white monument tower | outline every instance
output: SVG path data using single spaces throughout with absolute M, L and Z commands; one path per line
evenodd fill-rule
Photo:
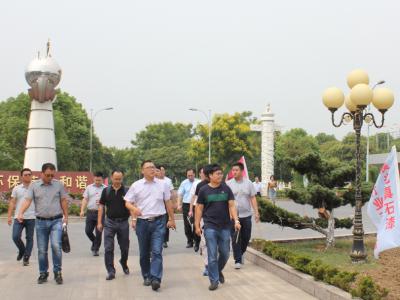
M 261 180 L 263 184 L 263 195 L 266 195 L 267 186 L 270 176 L 274 174 L 274 134 L 276 130 L 275 126 L 274 117 L 274 113 L 272 113 L 270 104 L 268 104 L 265 112 L 261 116 L 261 125 L 252 125 L 251 128 L 254 131 L 261 131 Z
M 56 94 L 55 88 L 61 80 L 61 70 L 59 66 L 50 55 L 50 42 L 48 42 L 46 56 L 42 58 L 39 53 L 37 58 L 34 59 L 28 66 L 25 73 L 25 77 L 28 83 L 31 87 L 28 92 L 31 99 L 31 107 L 24 162 L 24 166 L 34 171 L 40 171 L 43 164 L 49 162 L 57 166 L 57 161 L 55 139 L 53 112 L 52 103 Z

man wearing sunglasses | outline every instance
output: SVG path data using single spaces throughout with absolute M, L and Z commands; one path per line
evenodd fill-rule
M 25 199 L 25 195 L 31 183 L 32 179 L 32 172 L 29 168 L 25 168 L 21 170 L 21 179 L 22 183 L 14 187 L 12 191 L 8 212 L 8 225 L 11 225 L 13 223 L 12 236 L 13 240 L 19 251 L 17 257 L 17 261 L 23 260 L 23 266 L 28 266 L 33 246 L 33 239 L 35 224 L 35 206 L 33 202 L 25 212 L 23 222 L 19 222 L 17 219 L 19 210 L 23 203 Z M 25 229 L 26 241 L 25 245 L 21 238 L 23 229 Z M 14 223 L 12 220 L 12 214 L 15 207 Z
M 48 270 L 48 244 L 50 239 L 52 254 L 54 278 L 57 284 L 62 284 L 63 280 L 61 272 L 62 268 L 62 251 L 61 242 L 63 223 L 68 223 L 68 211 L 67 194 L 62 183 L 54 178 L 56 169 L 53 163 L 45 163 L 42 167 L 41 179 L 34 182 L 30 185 L 26 193 L 24 202 L 21 207 L 18 217 L 19 222 L 24 222 L 24 214 L 33 201 L 35 205 L 37 242 L 38 250 L 39 269 L 40 275 L 38 279 L 38 284 L 42 284 L 46 282 L 49 275 Z

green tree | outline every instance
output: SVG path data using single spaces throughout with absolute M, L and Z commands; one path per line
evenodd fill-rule
M 75 98 L 64 92 L 58 91 L 56 100 L 53 105 L 56 142 L 56 147 L 58 162 L 58 167 L 61 170 L 76 171 L 87 171 L 89 168 L 89 143 L 90 121 L 82 105 L 77 102 Z M 24 156 L 31 102 L 29 98 L 26 94 L 22 93 L 15 98 L 10 98 L 3 102 L 0 102 L 0 121 L 2 125 L 0 129 L 0 169 L 9 170 L 14 170 L 22 168 Z M 93 139 L 94 159 L 94 170 L 106 171 L 109 167 L 104 159 L 105 151 L 96 135 L 95 134 Z
M 293 129 L 285 133 L 276 135 L 275 144 L 275 154 L 274 152 L 275 160 L 275 174 L 276 178 L 281 180 L 288 181 L 293 181 L 293 169 L 289 163 L 291 159 L 295 158 L 308 153 L 314 152 L 319 153 L 319 146 L 316 140 L 313 136 L 307 134 L 305 130 L 298 128 Z
M 225 170 L 233 163 L 237 161 L 241 156 L 245 156 L 247 160 L 249 168 L 254 173 L 255 166 L 260 165 L 260 150 L 261 143 L 259 133 L 250 131 L 250 124 L 256 123 L 256 118 L 252 117 L 252 112 L 243 112 L 231 115 L 227 114 L 218 114 L 214 115 L 212 122 L 211 147 L 212 161 L 221 164 Z M 208 160 L 208 125 L 202 125 L 200 124 L 196 126 L 195 132 L 196 136 L 192 138 L 191 149 L 192 156 L 197 159 L 202 158 L 198 164 L 206 164 Z
M 195 167 L 195 163 L 191 155 L 190 146 L 190 142 L 193 135 L 193 127 L 191 124 L 187 124 L 167 122 L 163 122 L 163 123 L 151 124 L 145 127 L 145 129 L 136 134 L 136 138 L 132 141 L 135 151 L 133 153 L 138 161 L 141 161 L 149 159 L 153 160 L 156 164 L 161 164 L 165 166 L 167 170 L 167 175 L 180 181 L 185 177 L 185 169 L 189 167 Z

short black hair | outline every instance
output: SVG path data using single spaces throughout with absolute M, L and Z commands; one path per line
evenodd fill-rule
M 202 167 L 204 175 L 208 178 L 209 178 L 209 170 L 210 170 L 212 165 L 210 164 L 208 164 Z
M 100 177 L 104 178 L 104 176 L 102 172 L 95 172 L 94 175 L 94 177 Z
M 244 164 L 240 162 L 237 162 L 233 164 L 232 167 L 239 167 L 242 172 L 244 169 Z
M 222 171 L 222 169 L 220 165 L 216 164 L 211 164 L 206 166 L 208 167 L 205 169 L 205 173 L 208 177 L 213 174 L 213 173 L 218 171 Z
M 120 174 L 124 175 L 124 172 L 122 170 L 118 169 L 114 169 L 111 173 L 111 177 L 114 173 L 122 173 Z
M 187 168 L 186 171 L 186 175 L 189 171 L 193 171 L 193 173 L 197 173 L 196 172 L 194 168 Z
M 25 171 L 30 171 L 28 172 L 32 173 L 31 169 L 27 168 L 23 168 L 20 172 L 21 177 Z
M 141 168 L 143 168 L 143 166 L 147 163 L 153 163 L 153 164 L 155 163 L 151 160 L 144 160 L 141 164 Z
M 55 172 L 56 168 L 55 165 L 52 163 L 46 163 L 42 165 L 42 173 L 43 173 L 48 169 L 52 170 L 52 171 L 54 170 Z

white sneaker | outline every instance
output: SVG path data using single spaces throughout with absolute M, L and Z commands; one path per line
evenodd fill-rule
M 234 268 L 237 269 L 241 269 L 241 263 L 235 263 Z

